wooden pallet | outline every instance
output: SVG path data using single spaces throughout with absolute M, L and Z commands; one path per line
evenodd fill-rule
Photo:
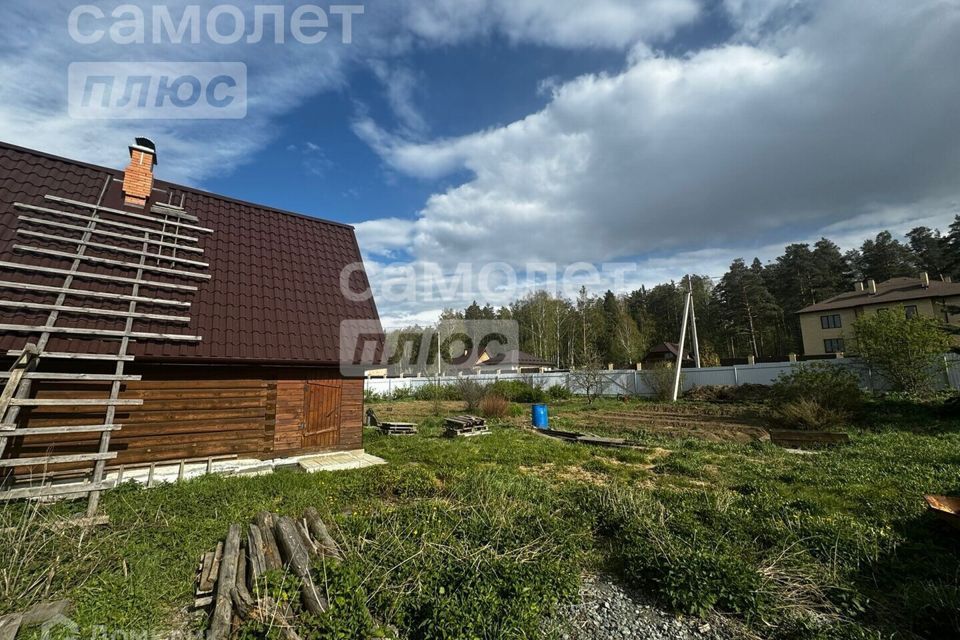
M 57 497 L 88 493 L 88 517 L 96 514 L 100 491 L 109 486 L 104 479 L 106 463 L 117 454 L 109 451 L 111 433 L 122 428 L 115 421 L 116 407 L 140 404 L 144 401 L 118 398 L 125 382 L 137 378 L 124 373 L 125 364 L 135 359 L 129 352 L 131 340 L 199 342 L 202 336 L 178 333 L 135 331 L 135 322 L 189 323 L 189 316 L 138 312 L 138 304 L 190 308 L 190 302 L 179 298 L 141 295 L 141 288 L 193 294 L 199 287 L 160 278 L 207 280 L 210 276 L 195 270 L 209 265 L 194 258 L 204 253 L 198 245 L 199 236 L 213 231 L 190 223 L 198 220 L 175 204 L 156 205 L 140 214 L 101 205 L 113 178 L 106 178 L 97 203 L 86 203 L 50 195 L 44 197 L 49 206 L 18 202 L 18 234 L 35 240 L 39 246 L 49 241 L 54 247 L 15 245 L 20 261 L 0 261 L 0 270 L 33 273 L 64 278 L 57 286 L 26 284 L 0 278 L 0 288 L 52 296 L 52 302 L 3 300 L 0 308 L 48 311 L 47 322 L 30 324 L 0 323 L 0 332 L 33 335 L 23 349 L 7 352 L 17 358 L 0 397 L 0 468 L 28 467 L 35 470 L 27 487 L 16 486 L 9 476 L 0 491 L 0 500 L 40 497 Z M 96 453 L 17 458 L 3 455 L 10 438 L 99 431 L 99 445 Z M 22 410 L 48 406 L 73 406 L 103 407 L 104 419 L 97 425 L 32 428 L 22 425 Z M 110 386 L 102 398 L 36 399 L 34 381 L 98 382 Z M 45 466 L 84 461 L 94 462 L 88 482 L 61 486 L 51 482 L 57 474 L 47 472 Z M 47 351 L 52 336 L 81 336 L 105 342 L 110 348 L 101 352 Z M 61 361 L 113 362 L 113 374 L 94 374 L 71 371 L 39 371 L 40 364 L 52 366 Z M 90 317 L 112 317 L 125 324 L 122 330 L 81 328 L 59 324 L 62 315 Z M 85 279 L 130 287 L 127 293 L 114 293 L 74 286 Z M 133 273 L 125 276 L 84 270 L 84 263 Z M 63 268 L 29 262 L 37 255 L 63 261 Z M 82 306 L 67 304 L 74 297 L 90 300 Z M 117 260 L 115 255 L 135 256 L 135 261 Z M 62 251 L 63 244 L 75 246 L 74 251 Z M 123 309 L 114 308 L 117 303 L 126 303 Z
M 366 413 L 366 426 L 378 429 L 386 435 L 395 436 L 416 435 L 418 431 L 416 423 L 396 422 L 389 422 L 381 421 L 373 409 L 368 409 Z
M 474 416 L 464 415 L 445 419 L 445 435 L 448 437 L 469 437 L 487 435 L 491 433 L 484 420 L 485 419 Z

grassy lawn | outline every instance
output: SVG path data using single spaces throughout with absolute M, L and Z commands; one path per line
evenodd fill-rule
M 491 436 L 456 440 L 444 439 L 432 403 L 411 401 L 374 404 L 381 418 L 421 422 L 419 436 L 389 438 L 367 430 L 366 449 L 391 464 L 358 471 L 308 475 L 290 471 L 257 478 L 210 477 L 147 491 L 128 485 L 105 494 L 102 504 L 111 524 L 81 537 L 78 530 L 56 531 L 48 523 L 79 505 L 7 506 L 0 513 L 5 557 L 0 562 L 0 614 L 24 608 L 33 601 L 65 595 L 76 602 L 75 620 L 86 629 L 103 623 L 119 630 L 201 629 L 204 619 L 189 613 L 197 558 L 223 538 L 230 522 L 244 522 L 263 509 L 297 516 L 307 505 L 317 507 L 343 543 L 354 590 L 360 585 L 374 616 L 412 638 L 531 638 L 559 601 L 574 597 L 583 571 L 611 571 L 668 609 L 702 615 L 722 614 L 743 637 L 799 638 L 950 637 L 960 636 L 960 535 L 925 514 L 922 493 L 960 493 L 960 421 L 939 418 L 936 404 L 872 402 L 864 423 L 851 431 L 852 445 L 810 455 L 792 453 L 748 438 L 728 424 L 755 421 L 758 408 L 687 402 L 674 407 L 652 403 L 568 400 L 550 404 L 555 426 L 629 438 L 639 449 L 607 449 L 562 443 L 524 429 L 529 407 L 495 425 Z M 623 420 L 620 413 L 668 412 L 667 421 Z M 444 405 L 450 413 L 464 411 L 461 402 Z M 711 420 L 720 434 L 705 440 Z

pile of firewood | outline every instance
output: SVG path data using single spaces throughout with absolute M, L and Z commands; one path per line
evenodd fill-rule
M 218 545 L 216 550 L 203 555 L 197 577 L 197 607 L 212 606 L 208 636 L 209 640 L 225 640 L 243 621 L 254 620 L 279 629 L 286 640 L 299 640 L 293 624 L 293 614 L 289 606 L 273 602 L 269 596 L 260 592 L 263 583 L 260 579 L 267 571 L 282 569 L 299 579 L 302 605 L 305 611 L 316 614 L 324 613 L 328 606 L 325 595 L 317 588 L 311 576 L 311 561 L 320 557 L 333 562 L 342 561 L 341 551 L 314 508 L 308 508 L 299 520 L 264 512 L 257 515 L 245 531 L 238 523 L 230 526 L 226 540 Z

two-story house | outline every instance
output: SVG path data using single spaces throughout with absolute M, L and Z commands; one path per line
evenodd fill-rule
M 871 280 L 857 283 L 854 290 L 799 310 L 804 355 L 824 355 L 854 351 L 852 328 L 854 321 L 863 314 L 888 311 L 937 318 L 947 323 L 960 323 L 960 314 L 955 313 L 960 307 L 960 283 L 952 283 L 948 277 L 941 281 L 931 280 L 925 272 L 919 278 L 903 277 L 894 278 L 878 284 Z

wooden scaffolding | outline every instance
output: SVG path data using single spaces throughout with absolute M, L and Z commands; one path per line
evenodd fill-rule
M 166 330 L 137 331 L 138 323 L 184 325 L 191 320 L 184 313 L 192 304 L 183 298 L 198 290 L 198 282 L 210 279 L 201 260 L 200 235 L 213 233 L 177 203 L 158 203 L 140 213 L 102 206 L 112 178 L 107 179 L 95 204 L 49 195 L 40 203 L 14 203 L 18 219 L 17 234 L 23 241 L 14 245 L 17 261 L 0 261 L 0 271 L 40 275 L 59 283 L 41 285 L 0 276 L 0 313 L 47 314 L 45 323 L 0 322 L 0 332 L 25 334 L 24 348 L 7 352 L 17 360 L 9 372 L 0 373 L 5 380 L 0 400 L 0 473 L 4 474 L 0 500 L 88 494 L 88 516 L 97 512 L 100 491 L 109 487 L 105 480 L 106 463 L 118 455 L 110 449 L 110 434 L 123 426 L 116 421 L 117 407 L 140 405 L 143 400 L 120 398 L 124 383 L 141 377 L 125 373 L 125 367 L 135 360 L 129 349 L 132 341 L 198 342 L 202 337 Z M 99 433 L 99 446 L 95 453 L 54 454 L 38 457 L 2 457 L 12 439 L 39 435 Z M 104 414 L 98 424 L 28 427 L 24 418 L 34 407 L 91 407 Z M 36 398 L 38 383 L 98 383 L 104 397 Z M 48 466 L 91 462 L 92 466 L 80 482 L 58 483 Z M 80 341 L 97 349 L 48 351 L 51 340 L 66 338 L 68 345 Z M 18 467 L 44 468 L 24 483 L 11 473 Z M 84 364 L 113 366 L 112 373 L 84 373 Z M 122 329 L 101 328 L 106 321 L 123 322 Z M 83 282 L 96 283 L 87 289 Z

